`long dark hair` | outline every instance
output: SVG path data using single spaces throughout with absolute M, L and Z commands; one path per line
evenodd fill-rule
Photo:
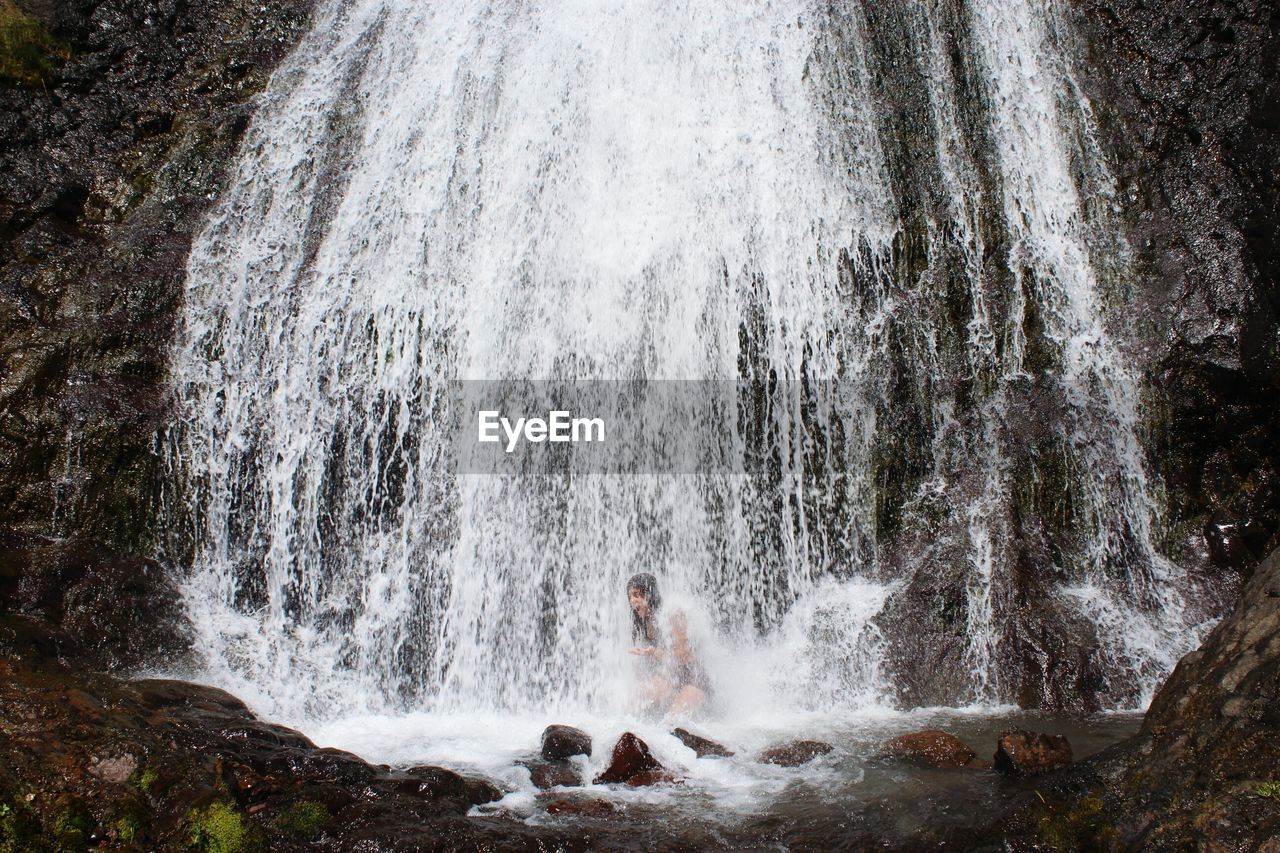
M 630 590 L 635 589 L 643 593 L 649 606 L 648 626 L 633 609 L 631 613 L 633 622 L 633 641 L 638 642 L 642 640 L 656 644 L 658 640 L 658 634 L 656 624 L 654 619 L 661 605 L 661 598 L 654 575 L 647 573 L 634 574 L 628 581 L 626 588 L 629 594 Z

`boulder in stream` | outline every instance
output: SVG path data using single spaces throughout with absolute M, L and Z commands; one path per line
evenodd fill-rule
M 787 767 L 797 767 L 832 751 L 833 747 L 828 743 L 812 740 L 797 740 L 769 748 L 758 755 L 758 762 Z
M 544 806 L 546 812 L 555 815 L 567 815 L 593 817 L 604 817 L 613 815 L 618 809 L 614 804 L 606 800 L 595 798 L 560 796 L 547 801 Z
M 665 768 L 653 757 L 647 744 L 633 733 L 625 732 L 615 744 L 609 766 L 592 780 L 594 784 L 612 784 L 625 782 L 629 784 L 641 785 L 670 780 L 669 775 L 666 779 L 658 778 L 657 773 L 665 774 Z
M 569 762 L 561 761 L 544 761 L 536 759 L 530 759 L 518 763 L 529 770 L 531 780 L 534 786 L 543 790 L 558 787 L 570 787 L 582 785 L 582 779 L 578 768 Z
M 486 779 L 464 776 L 442 767 L 420 765 L 407 768 L 399 774 L 408 778 L 397 787 L 404 793 L 425 797 L 432 800 L 451 799 L 475 805 L 485 804 L 502 798 L 504 792 Z
M 544 730 L 541 740 L 541 757 L 548 761 L 564 761 L 577 754 L 590 755 L 592 750 L 592 737 L 582 730 L 568 725 L 552 724 Z
M 678 739 L 686 746 L 693 750 L 699 758 L 708 756 L 725 757 L 732 757 L 735 753 L 717 742 L 694 734 L 683 728 L 677 728 L 672 731 L 672 735 Z
M 980 759 L 970 747 L 954 735 L 940 730 L 926 730 L 897 736 L 886 742 L 886 750 L 889 755 L 916 765 L 941 769 L 956 769 L 960 768 L 981 769 L 990 769 L 990 762 Z
M 1072 749 L 1065 736 L 1043 734 L 1022 730 L 1011 730 L 1000 734 L 994 759 L 995 769 L 1008 776 L 1025 776 L 1041 774 L 1069 766 L 1073 759 Z

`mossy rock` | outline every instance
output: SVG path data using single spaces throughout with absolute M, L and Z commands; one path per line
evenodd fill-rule
M 324 804 L 308 800 L 303 800 L 294 804 L 279 817 L 277 826 L 282 835 L 295 840 L 307 841 L 315 838 L 331 820 L 331 814 Z
M 11 0 L 0 0 L 0 84 L 34 87 L 46 86 L 52 81 L 57 67 L 71 55 L 68 46 L 52 36 L 39 20 L 23 13 Z
M 148 767 L 139 767 L 131 776 L 129 782 L 144 794 L 150 794 L 152 787 L 158 778 L 158 773 L 154 768 Z
M 187 821 L 190 829 L 189 840 L 193 848 L 210 853 L 252 853 L 263 848 L 262 834 L 232 804 L 224 801 L 216 801 L 201 809 L 194 809 L 188 813 Z
M 30 807 L 25 797 L 16 793 L 10 793 L 0 798 L 0 853 L 17 853 L 32 849 L 41 835 L 39 819 Z
M 72 798 L 63 798 L 46 827 L 60 850 L 82 850 L 87 847 L 96 822 L 81 802 Z

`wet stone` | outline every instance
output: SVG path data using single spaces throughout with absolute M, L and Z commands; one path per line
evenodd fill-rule
M 1012 730 L 1003 733 L 998 740 L 994 763 L 997 771 L 1010 776 L 1025 776 L 1041 774 L 1069 766 L 1074 758 L 1067 737 L 1037 733 L 1023 730 Z
M 610 816 L 616 813 L 618 809 L 613 803 L 602 799 L 579 797 L 558 797 L 546 802 L 544 808 L 550 814 L 564 816 L 578 816 L 601 817 Z
M 486 780 L 466 777 L 444 768 L 423 765 L 411 767 L 403 771 L 403 775 L 409 777 L 398 786 L 402 792 L 431 799 L 452 799 L 465 801 L 473 805 L 479 805 L 500 799 L 504 795 L 499 788 Z
M 557 761 L 566 760 L 575 754 L 590 755 L 592 750 L 592 738 L 580 729 L 566 725 L 552 724 L 543 731 L 541 742 L 541 757 L 548 761 Z
M 767 749 L 758 756 L 758 762 L 786 767 L 797 767 L 832 751 L 833 747 L 829 744 L 824 742 L 811 740 L 796 740 Z
M 593 784 L 613 784 L 627 782 L 633 778 L 652 771 L 661 771 L 665 769 L 652 755 L 648 746 L 645 742 L 632 733 L 626 732 L 620 737 L 613 750 L 609 766 L 593 780 Z M 639 784 L 651 784 L 646 781 Z
M 960 768 L 985 769 L 990 767 L 990 763 L 980 758 L 968 745 L 952 734 L 937 729 L 898 735 L 886 742 L 886 751 L 888 755 L 916 765 L 941 769 L 956 769 Z
M 693 750 L 699 758 L 710 756 L 721 757 L 732 757 L 735 753 L 715 741 L 696 735 L 682 728 L 677 728 L 671 733 L 686 746 Z
M 545 761 L 532 759 L 519 763 L 529 770 L 532 784 L 539 789 L 547 789 L 557 787 L 570 787 L 582 785 L 582 780 L 579 770 L 573 765 L 567 762 L 553 761 Z

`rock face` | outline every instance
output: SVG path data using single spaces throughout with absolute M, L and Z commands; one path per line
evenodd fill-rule
M 646 785 L 669 780 L 664 767 L 653 757 L 647 744 L 632 733 L 626 732 L 619 738 L 613 750 L 609 766 L 593 779 L 593 784 L 610 784 L 625 783 L 633 785 Z
M 541 756 L 546 761 L 564 761 L 575 755 L 590 755 L 592 750 L 592 739 L 588 734 L 579 729 L 570 726 L 555 724 L 547 727 L 542 734 L 541 743 Z
M 1019 730 L 1003 732 L 998 739 L 994 762 L 995 769 L 1000 773 L 1011 776 L 1028 776 L 1037 775 L 1068 767 L 1073 761 L 1073 752 L 1066 737 Z
M 1280 56 L 1276 6 L 1269 0 L 1075 0 L 1069 5 L 1084 46 L 1083 80 L 1103 130 L 1101 141 L 1113 168 L 1140 283 L 1131 296 L 1134 333 L 1146 344 L 1135 351 L 1154 390 L 1154 437 L 1148 456 L 1168 487 L 1171 543 L 1184 543 L 1186 560 L 1205 554 L 1217 565 L 1247 572 L 1280 543 L 1280 384 L 1280 228 L 1275 179 L 1280 170 Z
M 312 0 L 215 0 L 211 3 L 17 0 L 4 4 L 6 65 L 10 50 L 25 52 L 38 72 L 0 80 L 0 365 L 0 525 L 26 533 L 93 542 L 124 553 L 147 554 L 155 543 L 155 508 L 161 481 L 157 437 L 172 415 L 165 374 L 191 239 L 224 181 L 226 167 L 250 119 L 249 101 L 302 32 Z M 21 16 L 23 28 L 9 29 L 10 16 Z M 21 31 L 24 44 L 10 44 L 13 33 Z
M 1263 849 L 1280 836 L 1280 800 L 1260 795 L 1277 777 L 1280 766 L 1280 551 L 1274 552 L 1256 569 L 1236 610 L 1213 631 L 1199 650 L 1184 657 L 1154 700 L 1139 735 L 1085 761 L 1038 789 L 1042 797 L 1030 801 L 998 829 L 999 834 L 1042 839 L 1062 849 Z
M 943 769 L 955 769 L 959 768 L 984 769 L 990 767 L 989 763 L 979 758 L 975 752 L 956 736 L 936 729 L 895 736 L 886 743 L 886 752 L 890 755 L 918 765 Z
M 173 582 L 157 563 L 117 553 L 88 542 L 51 542 L 40 537 L 0 532 L 0 652 L 16 655 L 29 667 L 50 670 L 71 666 L 100 670 L 125 669 L 159 661 L 175 663 L 188 651 L 189 643 Z
M 723 757 L 732 757 L 735 753 L 715 741 L 693 734 L 682 728 L 677 728 L 671 733 L 686 746 L 693 750 L 699 758 L 708 756 Z
M 767 749 L 758 755 L 758 762 L 787 767 L 797 767 L 834 750 L 831 745 L 823 742 L 811 740 L 797 740 Z

